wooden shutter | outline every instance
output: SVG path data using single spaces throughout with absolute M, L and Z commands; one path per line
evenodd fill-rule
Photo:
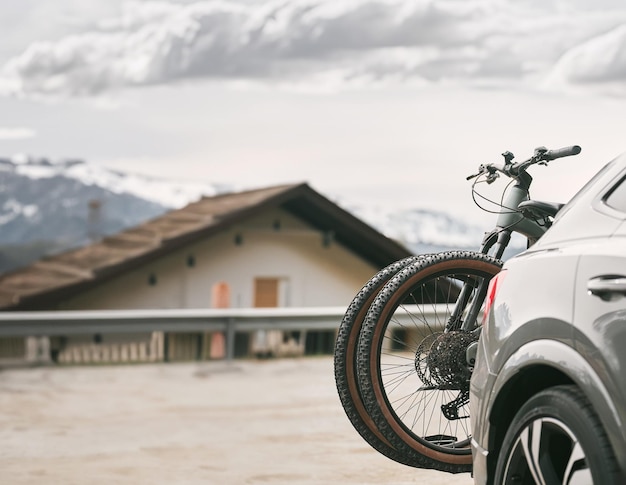
M 256 278 L 254 282 L 254 307 L 278 307 L 278 299 L 279 279 L 275 278 Z
M 212 308 L 230 308 L 230 289 L 229 285 L 225 282 L 220 282 L 213 285 L 212 290 Z

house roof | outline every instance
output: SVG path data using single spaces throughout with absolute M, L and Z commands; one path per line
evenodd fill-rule
M 319 230 L 332 233 L 334 241 L 343 245 L 376 267 L 381 267 L 412 254 L 405 247 L 388 238 L 329 200 L 305 184 L 292 184 L 202 198 L 198 201 L 131 228 L 107 237 L 96 243 L 42 259 L 31 265 L 0 276 L 0 310 L 36 310 L 54 308 L 54 302 L 92 287 L 181 247 L 216 234 L 270 208 L 279 207 L 298 217 Z

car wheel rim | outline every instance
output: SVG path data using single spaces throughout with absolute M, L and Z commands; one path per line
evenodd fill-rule
M 562 422 L 556 419 L 544 417 L 533 420 L 521 431 L 509 453 L 505 470 L 505 484 L 534 484 L 545 485 L 557 483 L 567 485 L 589 484 L 593 483 L 590 469 L 583 449 L 573 432 Z

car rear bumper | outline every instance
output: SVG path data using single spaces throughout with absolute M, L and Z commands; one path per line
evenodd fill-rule
M 473 463 L 472 475 L 474 479 L 474 485 L 486 485 L 487 473 L 487 459 L 488 451 L 484 449 L 472 438 L 471 443 Z

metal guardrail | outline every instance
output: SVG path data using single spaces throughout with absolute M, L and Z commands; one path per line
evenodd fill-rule
M 78 335 L 96 333 L 131 333 L 161 331 L 176 333 L 184 332 L 223 331 L 230 329 L 235 331 L 270 330 L 328 330 L 337 329 L 345 311 L 345 307 L 310 307 L 306 308 L 257 308 L 235 309 L 189 309 L 66 311 L 26 312 L 12 312 L 0 313 L 0 336 L 43 336 Z
M 308 307 L 303 308 L 184 309 L 59 311 L 31 312 L 0 312 L 0 337 L 42 337 L 118 333 L 138 333 L 159 331 L 173 333 L 222 331 L 226 334 L 227 350 L 227 357 L 233 357 L 235 333 L 259 330 L 307 330 L 312 331 L 337 330 L 345 313 L 346 307 Z M 428 308 L 421 308 L 419 312 L 420 318 L 432 319 L 435 314 L 435 305 Z M 405 314 L 399 324 L 415 322 L 410 314 Z

